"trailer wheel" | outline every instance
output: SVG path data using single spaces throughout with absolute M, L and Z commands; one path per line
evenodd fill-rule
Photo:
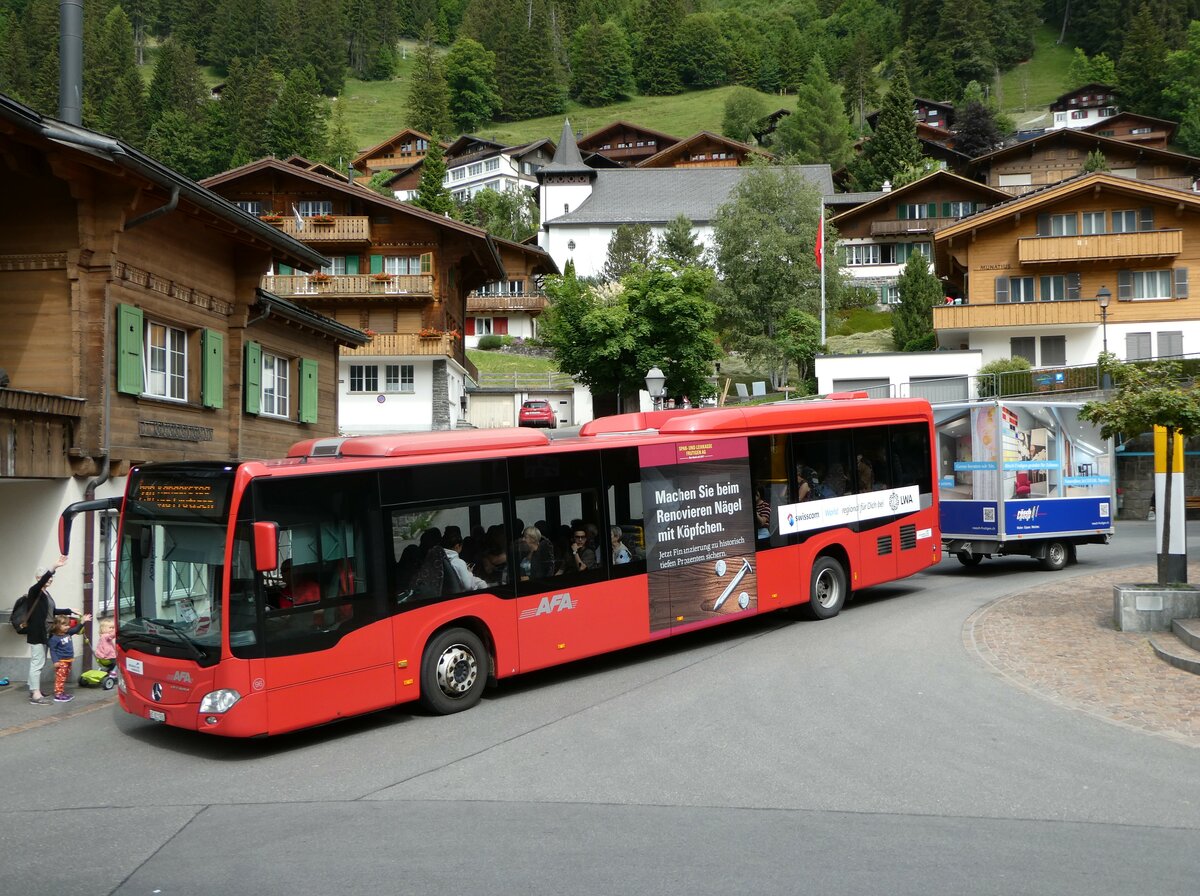
M 1053 541 L 1046 545 L 1045 554 L 1040 561 L 1042 568 L 1049 571 L 1058 571 L 1063 569 L 1067 564 L 1069 556 L 1068 546 L 1061 542 Z
M 983 555 L 977 554 L 971 554 L 964 551 L 956 553 L 956 558 L 960 564 L 966 567 L 974 567 L 979 565 L 983 559 Z
M 810 600 L 804 607 L 805 614 L 813 619 L 827 619 L 836 616 L 845 604 L 848 589 L 846 571 L 838 561 L 828 556 L 818 557 L 812 568 L 810 584 Z
M 421 704 L 432 713 L 443 715 L 459 712 L 473 707 L 481 698 L 487 680 L 489 657 L 481 640 L 471 631 L 461 628 L 452 628 L 441 633 L 429 642 L 422 657 L 421 674 Z

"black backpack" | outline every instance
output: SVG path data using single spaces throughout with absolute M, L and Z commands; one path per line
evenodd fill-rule
M 10 621 L 13 627 L 18 633 L 23 635 L 27 633 L 29 620 L 34 609 L 40 604 L 41 594 L 31 600 L 28 594 L 22 595 L 15 603 L 11 612 Z

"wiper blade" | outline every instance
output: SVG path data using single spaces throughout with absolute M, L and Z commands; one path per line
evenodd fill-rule
M 196 660 L 202 660 L 207 654 L 200 648 L 198 644 L 187 635 L 182 628 L 168 620 L 158 619 L 145 619 L 144 621 L 149 624 L 160 626 L 176 634 L 184 645 L 188 647 Z

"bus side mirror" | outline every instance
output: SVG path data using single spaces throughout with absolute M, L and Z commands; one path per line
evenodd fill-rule
M 120 511 L 123 500 L 123 496 L 118 495 L 107 498 L 73 503 L 64 509 L 60 515 L 58 529 L 59 552 L 63 555 L 69 555 L 71 529 L 74 517 L 80 513 L 97 511 L 106 512 Z
M 268 572 L 276 569 L 278 565 L 278 524 L 271 522 L 254 522 L 253 527 L 253 541 L 254 567 L 257 572 Z

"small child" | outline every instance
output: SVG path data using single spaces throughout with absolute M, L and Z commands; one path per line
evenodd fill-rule
M 78 622 L 74 622 L 72 617 L 65 615 L 55 616 L 52 624 L 48 647 L 55 670 L 55 702 L 65 703 L 73 699 L 73 695 L 66 693 L 65 686 L 73 664 L 74 654 L 73 636 L 81 630 L 82 624 L 88 622 L 92 618 L 90 614 L 84 614 Z
M 99 635 L 94 650 L 94 654 L 100 666 L 111 671 L 114 665 L 116 657 L 115 632 L 115 622 L 111 619 L 102 619 L 99 624 Z

